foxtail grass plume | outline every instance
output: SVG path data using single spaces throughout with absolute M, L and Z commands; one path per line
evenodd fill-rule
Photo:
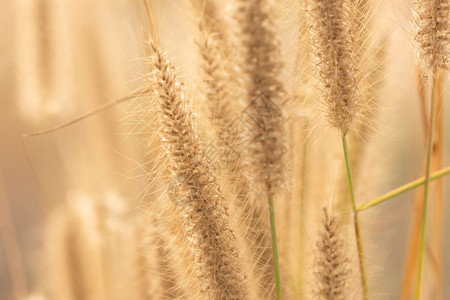
M 201 66 L 204 77 L 204 87 L 202 93 L 205 100 L 208 111 L 208 118 L 213 126 L 222 157 L 227 159 L 227 165 L 233 165 L 238 151 L 239 137 L 237 132 L 232 132 L 230 125 L 236 114 L 235 109 L 237 105 L 237 101 L 235 101 L 232 87 L 234 79 L 231 43 L 226 34 L 227 24 L 223 20 L 219 19 L 220 15 L 218 14 L 219 8 L 215 0 L 192 0 L 194 10 L 200 19 L 199 24 L 199 37 L 197 44 L 201 58 Z
M 167 155 L 170 162 L 168 169 L 173 177 L 179 184 L 176 191 L 171 192 L 171 199 L 175 202 L 179 215 L 184 225 L 183 241 L 191 252 L 193 261 L 194 285 L 200 285 L 200 293 L 207 299 L 249 299 L 249 293 L 243 268 L 243 263 L 238 253 L 235 235 L 230 225 L 227 207 L 208 160 L 202 152 L 200 139 L 194 128 L 193 119 L 186 109 L 186 100 L 181 83 L 177 79 L 174 68 L 164 56 L 160 47 L 153 42 L 152 47 L 154 55 L 152 64 L 154 68 L 155 96 L 160 108 L 160 118 L 161 125 L 160 132 Z
M 417 28 L 415 39 L 418 45 L 420 55 L 420 59 L 426 66 L 432 70 L 443 69 L 447 69 L 449 61 L 449 53 L 450 37 L 449 26 L 450 14 L 450 4 L 448 0 L 415 0 L 415 11 L 416 13 L 415 20 Z
M 341 129 L 344 135 L 347 133 L 352 123 L 358 108 L 357 83 L 357 69 L 355 57 L 354 33 L 354 23 L 351 14 L 351 6 L 349 2 L 345 0 L 311 0 L 309 7 L 313 45 L 315 56 L 315 62 L 317 70 L 316 75 L 320 84 L 321 98 L 326 107 L 328 120 L 332 126 Z
M 247 80 L 246 87 L 245 114 L 248 118 L 249 132 L 248 157 L 251 170 L 250 174 L 254 175 L 255 191 L 263 191 L 269 195 L 276 194 L 283 185 L 285 168 L 284 163 L 284 156 L 286 151 L 285 136 L 285 119 L 282 108 L 286 95 L 286 91 L 280 77 L 283 65 L 280 59 L 281 55 L 273 18 L 274 12 L 274 3 L 269 0 L 241 0 L 238 7 L 237 18 L 240 29 L 240 37 L 242 45 L 242 71 Z
M 227 86 L 230 81 L 229 76 L 229 70 L 227 70 L 227 66 L 226 53 L 223 52 L 224 46 L 224 41 L 220 37 L 215 29 L 210 27 L 211 26 L 210 22 L 204 22 L 204 21 L 199 24 L 201 35 L 201 39 L 198 43 L 198 47 L 202 58 L 202 70 L 204 71 L 206 87 L 205 88 L 205 94 L 209 113 L 209 117 L 215 127 L 219 127 L 219 130 L 223 130 L 229 121 L 231 111 L 229 97 L 230 97 L 229 90 Z
M 315 263 L 315 277 L 316 288 L 313 293 L 321 300 L 343 300 L 348 299 L 350 289 L 348 285 L 350 269 L 350 261 L 347 255 L 347 250 L 344 241 L 341 235 L 341 230 L 338 222 L 334 216 L 329 214 L 328 210 L 324 208 L 320 234 L 319 232 L 320 239 L 317 243 L 317 259 Z

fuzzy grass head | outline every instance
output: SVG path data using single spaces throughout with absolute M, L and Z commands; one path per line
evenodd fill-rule
M 350 289 L 348 285 L 349 281 L 350 263 L 346 246 L 342 235 L 342 231 L 340 225 L 335 216 L 329 214 L 328 210 L 324 208 L 321 227 L 319 234 L 320 238 L 316 246 L 317 256 L 315 268 L 316 288 L 314 292 L 320 300 L 341 300 L 348 299 Z
M 345 135 L 348 131 L 358 109 L 357 70 L 355 54 L 354 33 L 351 11 L 351 6 L 348 0 L 311 0 L 309 6 L 310 18 L 312 34 L 312 41 L 315 57 L 316 76 L 318 80 L 321 101 L 326 107 L 328 122 L 334 127 L 341 129 Z
M 433 70 L 440 69 L 447 69 L 449 62 L 450 28 L 449 24 L 450 16 L 450 4 L 448 0 L 415 0 L 415 19 L 417 31 L 415 37 L 418 47 L 420 60 L 429 68 Z

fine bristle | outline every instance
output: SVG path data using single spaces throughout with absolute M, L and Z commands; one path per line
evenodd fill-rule
M 185 245 L 192 252 L 194 279 L 200 286 L 200 293 L 208 299 L 222 299 L 228 297 L 235 299 L 249 299 L 249 293 L 246 284 L 246 277 L 243 272 L 237 248 L 235 235 L 230 225 L 226 204 L 206 156 L 202 153 L 200 140 L 194 129 L 192 117 L 185 108 L 186 103 L 183 93 L 181 84 L 177 78 L 173 67 L 163 54 L 158 46 L 152 44 L 154 55 L 153 65 L 155 70 L 155 96 L 160 107 L 161 129 L 161 136 L 170 162 L 169 169 L 179 184 L 176 191 L 172 192 L 171 199 L 175 202 L 179 215 L 184 225 Z
M 448 67 L 449 59 L 449 47 L 450 41 L 449 22 L 450 4 L 448 0 L 416 0 L 415 4 L 417 32 L 415 38 L 418 45 L 421 60 L 426 66 L 432 70 L 445 69 Z
M 351 7 L 347 0 L 311 0 L 309 9 L 312 26 L 311 26 L 314 51 L 316 58 L 317 71 L 316 75 L 320 83 L 321 96 L 322 100 L 326 107 L 327 111 L 328 120 L 331 125 L 340 129 L 345 135 L 350 127 L 358 108 L 357 85 L 357 67 L 355 63 L 354 31 L 351 13 Z
M 318 299 L 327 300 L 345 300 L 349 294 L 348 279 L 350 271 L 350 261 L 347 256 L 347 250 L 345 247 L 344 241 L 341 236 L 339 224 L 334 216 L 330 216 L 328 211 L 324 208 L 324 214 L 322 220 L 322 229 L 320 232 L 320 239 L 317 243 L 317 251 L 318 255 L 315 266 L 316 288 L 314 292 L 318 297 Z

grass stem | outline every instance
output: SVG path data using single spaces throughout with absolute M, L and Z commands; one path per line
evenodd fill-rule
M 372 200 L 366 202 L 358 206 L 357 209 L 358 212 L 363 211 L 376 206 L 384 202 L 393 198 L 422 185 L 425 183 L 425 176 L 401 186 L 383 195 Z M 450 166 L 430 174 L 430 181 L 433 181 L 442 177 L 450 174 Z
M 369 300 L 368 286 L 366 268 L 364 258 L 364 248 L 362 238 L 361 228 L 359 223 L 358 212 L 356 205 L 355 195 L 353 181 L 351 170 L 346 137 L 344 133 L 342 133 L 342 138 L 343 148 L 346 166 L 348 180 L 350 192 L 354 223 L 359 262 L 361 278 L 361 282 L 363 287 L 364 300 Z
M 414 298 L 416 300 L 420 299 L 421 284 L 423 265 L 423 259 L 424 255 L 426 230 L 427 214 L 429 195 L 430 180 L 433 152 L 434 137 L 436 122 L 437 99 L 438 77 L 435 71 L 433 75 L 432 96 L 431 103 L 430 120 L 428 129 L 429 131 L 428 135 L 427 154 L 425 179 L 424 188 L 424 205 L 422 215 L 420 239 L 419 254 L 417 281 Z
M 273 257 L 275 272 L 276 286 L 277 300 L 282 300 L 281 281 L 279 262 L 279 259 L 277 241 L 276 224 L 275 220 L 275 216 L 273 200 L 273 196 L 269 195 L 268 197 L 269 211 L 270 216 L 271 234 L 272 239 Z

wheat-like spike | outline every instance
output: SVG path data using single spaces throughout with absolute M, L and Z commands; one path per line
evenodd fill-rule
M 329 300 L 341 300 L 348 299 L 348 282 L 350 270 L 350 261 L 347 255 L 344 241 L 340 232 L 339 224 L 334 216 L 330 216 L 328 210 L 324 208 L 324 214 L 322 220 L 322 228 L 319 234 L 321 239 L 317 242 L 317 250 L 318 256 L 315 265 L 316 290 L 314 292 L 318 297 L 318 299 Z
M 176 202 L 178 211 L 184 222 L 185 240 L 193 255 L 195 280 L 199 282 L 202 294 L 208 299 L 249 299 L 249 294 L 244 273 L 236 245 L 236 240 L 230 224 L 225 202 L 208 161 L 201 151 L 201 142 L 193 126 L 193 121 L 185 107 L 186 103 L 181 84 L 176 77 L 174 68 L 164 56 L 159 47 L 153 43 L 152 47 L 155 54 L 153 64 L 155 71 L 155 94 L 160 107 L 161 125 L 161 134 L 170 164 L 170 171 L 179 184 L 178 189 L 172 196 L 172 200 Z
M 214 1 L 209 0 L 207 1 L 199 1 L 204 3 L 204 8 L 198 3 L 192 4 L 200 17 L 199 26 L 200 36 L 197 43 L 201 58 L 201 65 L 205 78 L 205 83 L 204 94 L 209 112 L 208 116 L 214 127 L 218 129 L 220 137 L 221 135 L 228 136 L 223 132 L 233 116 L 231 94 L 229 85 L 232 79 L 232 69 L 230 65 L 230 52 L 223 28 L 218 28 L 226 25 L 217 20 L 217 8 Z
M 314 52 L 316 56 L 317 72 L 317 76 L 320 84 L 321 98 L 327 109 L 328 120 L 331 125 L 340 129 L 345 134 L 347 133 L 353 120 L 358 108 L 357 85 L 357 69 L 355 57 L 355 52 L 353 20 L 351 17 L 351 7 L 348 1 L 344 0 L 311 0 L 309 10 L 311 17 L 313 42 Z
M 250 174 L 254 177 L 255 191 L 264 192 L 268 195 L 276 194 L 283 185 L 284 165 L 284 155 L 286 151 L 284 132 L 285 119 L 281 109 L 286 93 L 280 76 L 283 64 L 280 59 L 279 43 L 274 29 L 273 10 L 272 1 L 258 0 L 247 1 L 241 0 L 237 15 L 243 49 L 242 54 L 243 61 L 242 66 L 243 72 L 248 78 L 247 86 L 246 107 L 244 112 L 249 129 L 248 158 Z
M 415 36 L 415 39 L 418 45 L 420 56 L 420 60 L 433 71 L 439 69 L 445 69 L 448 67 L 450 50 L 449 49 L 450 41 L 449 22 L 450 4 L 448 0 L 415 0 L 415 9 L 416 15 L 415 20 L 417 27 L 417 32 Z

